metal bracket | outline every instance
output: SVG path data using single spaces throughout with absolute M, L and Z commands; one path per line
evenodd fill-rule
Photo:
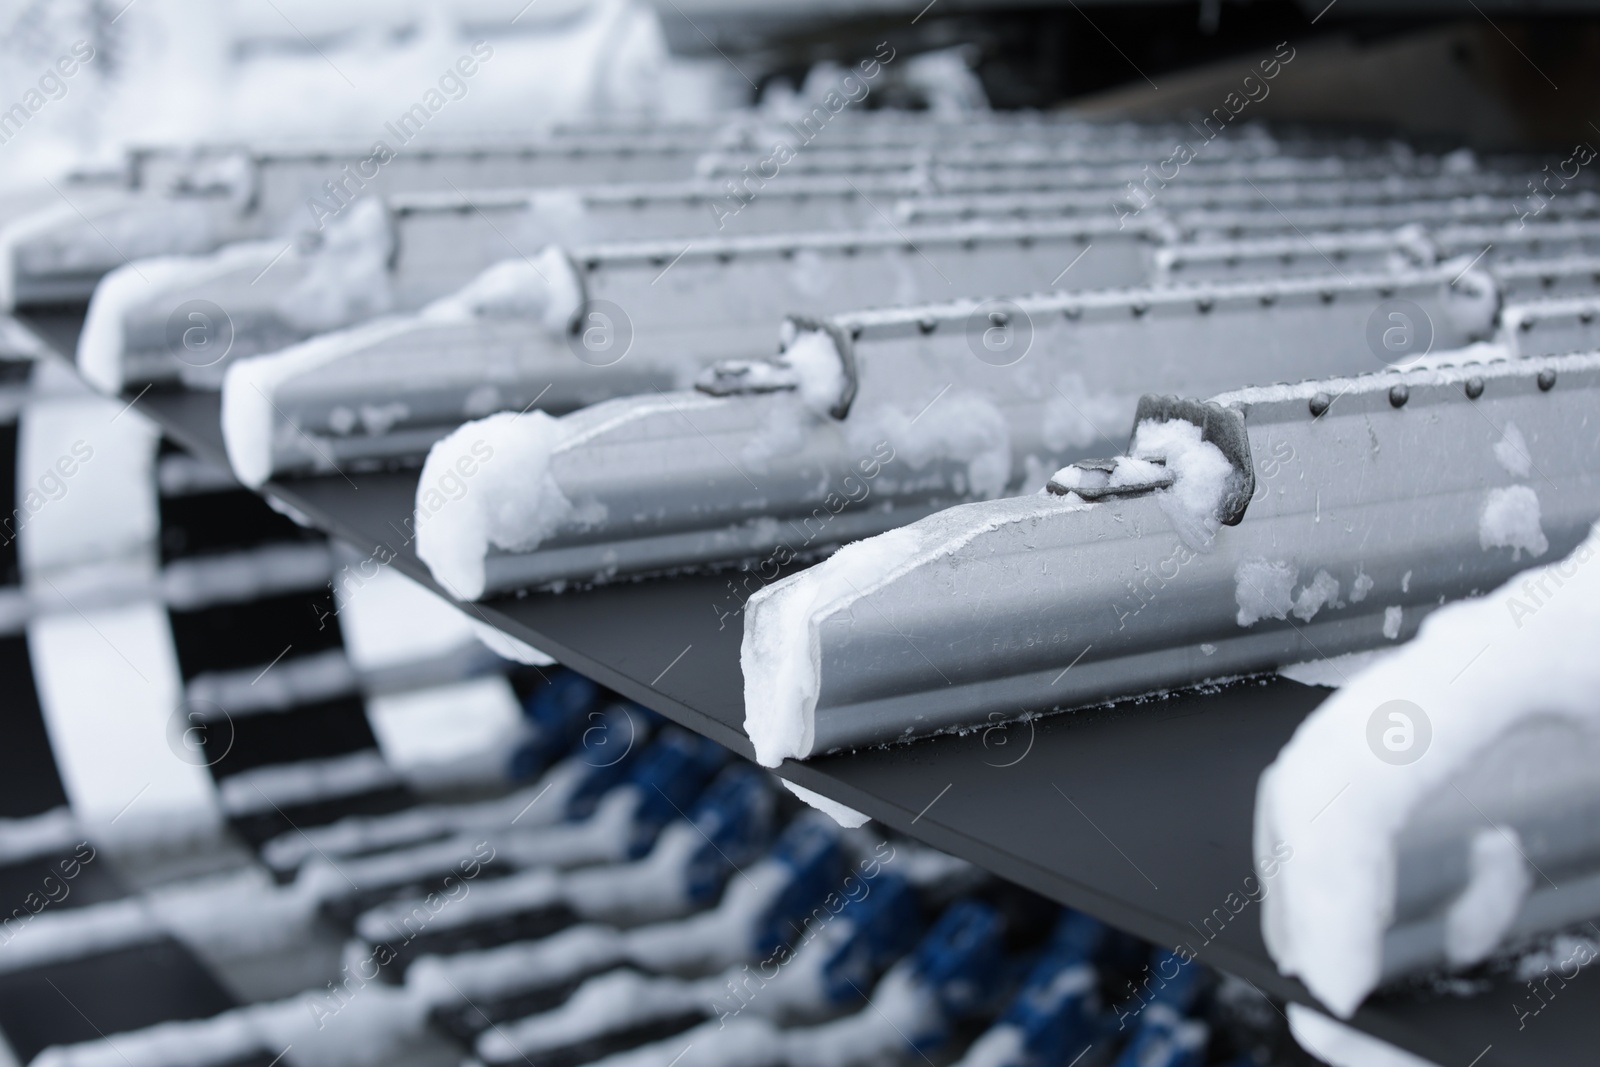
M 1172 487 L 1176 477 L 1168 470 L 1155 478 L 1143 481 L 1112 486 L 1108 483 L 1119 462 L 1119 458 L 1091 459 L 1074 462 L 1067 468 L 1082 472 L 1088 478 L 1080 480 L 1081 484 L 1069 485 L 1057 481 L 1054 476 L 1045 487 L 1053 495 L 1075 494 L 1085 501 L 1094 502 L 1106 499 L 1136 495 Z

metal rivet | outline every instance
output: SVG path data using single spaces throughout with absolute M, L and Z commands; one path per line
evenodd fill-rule
M 850 332 L 851 340 L 859 340 L 863 332 L 863 327 L 857 325 L 851 327 Z
M 1536 380 L 1538 386 L 1541 391 L 1548 391 L 1552 389 L 1556 382 L 1556 372 L 1552 369 L 1547 368 L 1538 373 Z
M 938 323 L 936 319 L 927 318 L 919 321 L 918 326 L 919 330 L 924 334 L 932 334 L 937 329 Z
M 1214 301 L 1208 297 L 1197 300 L 1196 306 L 1198 311 L 1203 314 L 1208 313 L 1214 308 Z
M 1485 385 L 1483 378 L 1478 376 L 1472 376 L 1465 383 L 1464 389 L 1467 397 L 1474 400 L 1480 397 L 1484 391 Z
M 1392 406 L 1396 408 L 1403 407 L 1407 402 L 1409 398 L 1409 390 L 1407 386 L 1403 384 L 1397 384 L 1390 389 L 1389 394 L 1389 400 Z
M 1529 319 L 1521 319 L 1518 324 L 1520 330 L 1524 332 L 1530 331 L 1534 326 L 1534 322 Z
M 1130 306 L 1130 311 L 1133 317 L 1138 318 L 1143 316 L 1148 309 L 1148 306 L 1143 304 L 1134 304 Z
M 1066 319 L 1070 321 L 1076 321 L 1080 319 L 1082 314 L 1082 309 L 1075 307 L 1068 307 L 1063 309 L 1063 314 Z
M 1319 391 L 1309 400 L 1309 409 L 1313 417 L 1319 417 L 1325 413 L 1331 405 L 1332 401 L 1328 394 Z
M 1276 302 L 1277 298 L 1276 294 L 1262 294 L 1259 299 L 1259 303 L 1264 307 L 1270 307 Z
M 1319 295 L 1324 304 L 1332 304 L 1335 299 L 1335 293 L 1331 291 L 1322 291 Z

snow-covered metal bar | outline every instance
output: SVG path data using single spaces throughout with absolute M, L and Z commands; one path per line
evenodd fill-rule
M 484 144 L 396 150 L 384 142 L 360 148 L 215 148 L 194 153 L 145 154 L 132 169 L 136 189 L 102 193 L 103 204 L 61 204 L 16 222 L 0 234 L 0 292 L 15 304 L 84 299 L 98 277 L 133 258 L 208 252 L 226 242 L 258 239 L 323 226 L 359 197 L 420 190 L 564 187 L 622 182 L 708 180 L 747 192 L 785 175 L 879 175 L 914 172 L 926 176 L 934 187 L 979 188 L 994 184 L 996 172 L 1010 172 L 1014 187 L 1093 187 L 1148 182 L 1152 164 L 1167 149 L 1164 141 L 1114 148 L 1067 139 L 972 145 L 935 139 L 918 148 L 882 148 L 868 141 L 791 149 L 724 147 L 691 136 L 604 144 Z M 1184 170 L 1186 183 L 1378 178 L 1394 172 L 1436 174 L 1446 167 L 1431 157 L 1278 155 L 1247 138 L 1236 149 L 1193 160 Z
M 1526 176 L 1502 171 L 1476 170 L 1415 175 L 1402 174 L 1365 178 L 1254 179 L 1227 184 L 1175 181 L 1165 187 L 1137 182 L 1087 194 L 1072 189 L 1003 193 L 933 194 L 901 207 L 903 219 L 922 223 L 951 222 L 982 216 L 1044 217 L 1081 211 L 1081 197 L 1091 194 L 1098 210 L 1118 212 L 1152 210 L 1213 211 L 1267 206 L 1345 208 L 1378 205 L 1402 206 L 1413 201 L 1432 201 L 1482 197 L 1503 198 L 1506 217 L 1515 217 L 1512 196 L 1526 190 Z
M 1319 232 L 1272 238 L 1175 243 L 1157 250 L 1154 257 L 1156 283 L 1219 281 L 1291 275 L 1324 275 L 1335 272 L 1407 271 L 1430 267 L 1439 259 L 1438 250 L 1420 227 L 1405 227 L 1395 230 Z
M 962 501 L 1024 492 L 1066 461 L 1115 449 L 1141 394 L 1153 386 L 1205 393 L 1278 378 L 1358 373 L 1375 365 L 1366 325 L 1384 300 L 1408 301 L 1436 324 L 1440 346 L 1460 345 L 1491 330 L 1496 301 L 1491 281 L 1455 265 L 1419 271 L 1153 289 L 1044 295 L 851 313 L 819 323 L 790 323 L 786 351 L 773 361 L 737 361 L 711 368 L 694 391 L 621 398 L 560 418 L 506 413 L 464 426 L 432 450 L 418 494 L 418 549 L 438 580 L 463 598 L 518 587 L 766 557 L 760 569 L 773 571 L 793 558 L 898 526 Z M 469 491 L 452 493 L 458 464 L 475 471 Z
M 1456 198 L 1426 199 L 1396 203 L 1367 203 L 1348 206 L 1296 205 L 1274 205 L 1263 201 L 1250 208 L 1175 208 L 1166 212 L 1171 223 L 1186 239 L 1244 238 L 1321 231 L 1390 229 L 1415 224 L 1431 228 L 1455 225 L 1515 226 L 1521 213 L 1512 199 L 1498 196 L 1473 196 Z M 1600 216 L 1600 193 L 1576 191 L 1552 203 L 1543 215 L 1545 221 L 1592 220 Z M 1156 208 L 1129 217 L 1131 221 L 1160 208 Z M 1481 245 L 1466 252 L 1469 256 L 1481 250 Z
M 1570 552 L 1600 513 L 1600 438 L 1584 430 L 1600 388 L 1600 354 L 1474 362 L 1483 350 L 1467 350 L 1460 363 L 1227 392 L 1209 403 L 1146 397 L 1126 456 L 1064 467 L 1039 495 L 961 506 L 843 549 L 822 564 L 757 592 L 747 604 L 743 652 L 748 733 L 763 764 L 981 722 L 990 714 L 1072 707 L 1377 647 L 1408 635 L 1441 602 L 1490 589 L 1549 552 Z
M 1154 229 L 1089 219 L 1079 221 L 766 236 L 549 248 L 536 259 L 507 261 L 419 314 L 382 320 L 230 367 L 223 394 L 223 431 L 235 470 L 249 484 L 259 484 L 276 471 L 326 469 L 348 461 L 419 459 L 433 442 L 467 419 L 505 410 L 566 411 L 613 396 L 689 387 L 702 368 L 720 359 L 757 357 L 773 350 L 776 326 L 787 313 L 828 314 L 851 308 L 988 292 L 1037 290 L 1068 270 L 1076 283 L 1097 286 L 1135 284 L 1145 276 Z
M 1507 1004 L 1524 1024 L 1595 955 L 1591 939 L 1553 934 L 1565 928 L 1588 931 L 1600 912 L 1600 794 L 1592 769 L 1600 749 L 1596 696 L 1600 674 L 1593 651 L 1600 634 L 1600 529 L 1573 541 L 1572 506 L 1536 472 L 1541 497 L 1562 519 L 1542 518 L 1551 540 L 1543 564 L 1470 601 L 1441 607 L 1425 620 L 1415 640 L 1356 675 L 1306 719 L 1259 781 L 1254 849 L 1262 857 L 1288 842 L 1294 852 L 1271 896 L 1263 902 L 1263 931 L 1268 949 L 1283 972 L 1298 976 L 1332 1012 L 1347 1018 L 1373 989 L 1401 974 L 1478 965 L 1496 955 L 1510 960 L 1531 991 Z M 1531 444 L 1539 470 L 1559 480 L 1562 454 L 1581 455 L 1592 476 L 1594 434 L 1577 421 L 1540 424 Z M 1564 367 L 1550 396 L 1564 389 L 1572 374 Z

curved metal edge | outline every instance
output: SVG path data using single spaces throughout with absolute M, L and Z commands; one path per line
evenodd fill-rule
M 566 332 L 570 335 L 578 334 L 585 319 L 591 299 L 587 283 L 586 273 L 573 257 L 570 250 L 562 245 L 555 245 L 566 265 L 574 281 L 578 294 L 576 306 L 566 325 Z

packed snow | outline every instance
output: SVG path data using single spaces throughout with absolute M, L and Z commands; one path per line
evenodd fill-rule
M 826 415 L 839 404 L 844 394 L 846 383 L 842 358 L 830 336 L 822 330 L 806 330 L 789 340 L 781 360 L 796 372 L 798 379 L 798 391 L 806 406 L 820 415 Z M 792 323 L 785 322 L 786 331 L 792 330 Z
M 557 246 L 548 246 L 532 259 L 522 258 L 503 261 L 487 269 L 458 291 L 431 303 L 420 314 L 429 321 L 465 322 L 477 318 L 516 318 L 536 321 L 552 335 L 563 336 L 581 310 L 584 298 L 583 285 L 567 255 Z
M 1190 548 L 1208 551 L 1221 524 L 1219 512 L 1226 495 L 1237 486 L 1240 476 L 1217 446 L 1202 439 L 1202 427 L 1183 419 L 1158 420 L 1146 419 L 1137 425 L 1128 453 L 1132 458 L 1163 464 L 1175 479 L 1171 488 L 1156 490 L 1157 500 L 1178 534 Z
M 502 412 L 460 427 L 434 445 L 422 469 L 416 500 L 417 552 L 438 582 L 460 600 L 475 600 L 483 594 L 486 582 L 485 557 L 491 545 L 506 549 L 531 550 L 573 516 L 575 510 L 550 471 L 551 455 L 564 439 L 562 423 L 540 410 L 523 413 Z
M 1513 560 L 1520 560 L 1524 551 L 1536 559 L 1548 550 L 1549 544 L 1541 526 L 1541 512 L 1539 498 L 1532 486 L 1514 485 L 1489 490 L 1484 501 L 1479 523 L 1479 538 L 1482 549 L 1512 548 Z
M 1241 627 L 1249 627 L 1264 618 L 1285 619 L 1295 606 L 1293 590 L 1298 578 L 1297 568 L 1287 562 L 1258 559 L 1249 559 L 1240 563 L 1236 569 L 1236 602 L 1238 609 L 1236 620 Z

